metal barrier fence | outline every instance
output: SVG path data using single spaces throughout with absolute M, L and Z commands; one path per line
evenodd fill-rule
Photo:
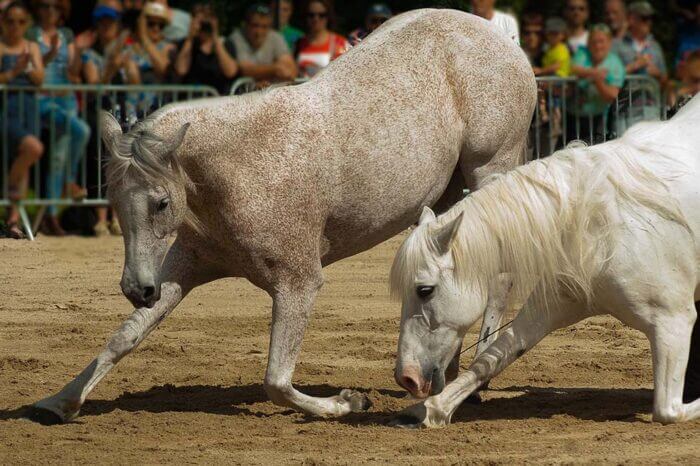
M 539 92 L 538 101 L 530 132 L 533 159 L 549 155 L 573 141 L 578 140 L 589 144 L 597 144 L 621 136 L 627 128 L 641 121 L 660 120 L 666 118 L 666 110 L 658 82 L 651 77 L 632 75 L 627 78 L 616 100 L 611 103 L 606 103 L 588 92 L 591 83 L 573 78 L 543 77 L 537 78 Z
M 214 88 L 203 86 L 134 86 L 90 85 L 31 87 L 12 87 L 0 85 L 0 147 L 2 178 L 0 194 L 0 207 L 10 207 L 9 175 L 13 154 L 10 126 L 20 120 L 38 138 L 43 141 L 46 148 L 41 162 L 34 165 L 30 178 L 33 195 L 16 203 L 24 228 L 31 240 L 46 210 L 66 206 L 107 206 L 104 189 L 100 109 L 110 110 L 127 127 L 168 103 L 218 95 Z M 575 139 L 594 144 L 618 137 L 628 127 L 639 121 L 665 119 L 665 107 L 658 84 L 653 78 L 642 76 L 629 76 L 617 99 L 611 104 L 592 101 L 584 82 L 571 78 L 541 77 L 537 79 L 539 90 L 538 102 L 530 132 L 532 159 L 549 155 Z M 62 187 L 74 174 L 76 185 L 89 188 L 89 196 L 79 201 L 63 198 Z M 244 78 L 234 84 L 232 94 L 251 92 L 256 88 L 254 81 Z M 33 226 L 25 209 L 30 206 L 39 206 Z M 73 147 L 82 135 L 84 145 L 77 150 Z M 89 140 L 85 143 L 85 132 Z
M 103 154 L 102 155 L 100 110 L 104 109 L 112 112 L 126 128 L 161 107 L 169 103 L 198 98 L 218 96 L 216 89 L 207 86 L 155 85 L 122 86 L 112 85 L 68 85 L 36 87 L 0 86 L 0 168 L 2 172 L 2 183 L 0 193 L 0 207 L 11 206 L 9 176 L 18 143 L 18 136 L 33 135 L 43 142 L 45 148 L 42 159 L 35 164 L 30 173 L 29 187 L 33 191 L 32 195 L 16 203 L 26 235 L 32 240 L 46 209 L 54 210 L 61 206 L 108 206 L 104 190 Z M 62 191 L 67 182 L 73 182 L 77 185 L 88 189 L 88 196 L 79 201 L 64 198 Z M 32 226 L 26 209 L 36 205 L 39 209 Z

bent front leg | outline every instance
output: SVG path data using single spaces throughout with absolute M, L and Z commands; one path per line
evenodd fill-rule
M 477 357 L 466 371 L 444 389 L 440 394 L 430 397 L 421 404 L 415 405 L 403 413 L 397 424 L 412 427 L 435 427 L 449 424 L 455 411 L 466 398 L 524 354 L 548 334 L 555 330 L 572 324 L 585 317 L 584 310 L 574 307 L 556 311 L 544 312 L 536 310 L 527 305 L 518 315 L 511 326 L 502 332 L 495 342 Z
M 308 280 L 304 285 L 286 285 L 279 288 L 273 298 L 273 312 L 268 364 L 264 384 L 267 394 L 275 404 L 295 409 L 307 414 L 326 417 L 343 415 L 353 412 L 363 411 L 369 408 L 369 401 L 365 395 L 351 390 L 342 390 L 338 396 L 323 398 L 306 395 L 295 389 L 292 384 L 292 378 L 304 335 L 317 292 L 321 285 L 321 278 Z
M 53 424 L 67 422 L 75 418 L 88 395 L 102 378 L 125 356 L 138 346 L 148 335 L 179 303 L 192 288 L 207 281 L 208 271 L 196 266 L 196 257 L 185 250 L 176 242 L 169 251 L 163 266 L 163 276 L 161 288 L 161 299 L 151 308 L 140 308 L 135 310 L 112 337 L 103 351 L 74 379 L 59 392 L 34 404 L 29 414 L 31 419 L 44 424 Z

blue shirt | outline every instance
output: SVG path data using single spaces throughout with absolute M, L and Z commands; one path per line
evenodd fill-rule
M 639 52 L 635 47 L 635 41 L 628 33 L 621 39 L 616 39 L 613 43 L 612 52 L 616 53 L 622 60 L 625 66 L 635 61 L 641 55 L 647 55 L 651 56 L 652 62 L 664 75 L 667 74 L 667 69 L 663 51 L 660 45 L 651 34 L 646 37 L 644 41 L 643 47 Z M 642 68 L 634 72 L 634 74 L 648 75 L 646 68 Z
M 49 63 L 45 65 L 45 71 L 44 84 L 55 85 L 66 85 L 71 83 L 68 77 L 69 57 L 68 45 L 73 42 L 73 34 L 68 28 L 58 28 L 58 33 L 60 41 L 56 56 Z M 47 45 L 42 39 L 43 31 L 40 27 L 34 26 L 28 31 L 27 35 L 28 39 L 38 43 L 42 56 L 47 54 L 51 50 L 51 45 Z
M 608 70 L 605 80 L 606 85 L 622 88 L 624 84 L 626 76 L 625 67 L 620 58 L 615 53 L 610 52 L 604 60 L 596 66 L 593 65 L 593 61 L 589 49 L 584 47 L 579 49 L 576 53 L 573 59 L 573 64 L 579 66 L 587 68 L 600 68 Z M 601 115 L 608 111 L 610 103 L 606 102 L 599 94 L 597 89 L 593 83 L 586 79 L 579 79 L 577 85 L 579 89 L 578 95 L 580 101 L 575 103 L 580 110 L 580 114 L 587 115 Z M 572 114 L 575 108 L 571 108 Z

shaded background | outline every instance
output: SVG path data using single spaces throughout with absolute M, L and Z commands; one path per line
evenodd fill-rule
M 666 56 L 669 61 L 674 57 L 676 23 L 667 0 L 651 0 L 658 14 L 655 21 L 654 34 L 666 51 Z M 338 15 L 338 32 L 347 33 L 362 24 L 367 7 L 376 1 L 366 0 L 354 0 L 350 1 L 336 1 L 335 4 Z M 527 11 L 538 11 L 546 15 L 561 15 L 564 0 L 498 0 L 497 8 L 510 10 L 518 16 Z M 246 7 L 254 2 L 250 0 L 210 0 L 216 7 L 222 23 L 222 31 L 227 33 L 240 24 Z M 397 12 L 426 7 L 445 7 L 469 10 L 469 0 L 389 0 L 384 2 Z M 70 24 L 77 32 L 88 28 L 91 22 L 90 17 L 95 0 L 73 0 L 73 15 Z M 591 8 L 591 22 L 602 22 L 604 0 L 589 0 Z M 171 6 L 188 10 L 194 4 L 203 0 L 170 0 Z M 295 0 L 296 11 L 293 23 L 303 29 L 304 22 L 299 16 L 304 0 Z

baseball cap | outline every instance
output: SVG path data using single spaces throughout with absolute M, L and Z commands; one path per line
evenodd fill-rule
M 98 21 L 102 19 L 106 19 L 119 20 L 121 17 L 121 12 L 115 9 L 108 6 L 103 5 L 99 5 L 93 10 L 92 17 L 94 21 Z
M 553 17 L 546 20 L 545 25 L 545 32 L 566 32 L 566 22 L 561 18 L 557 17 Z
M 655 11 L 653 7 L 649 2 L 645 1 L 638 1 L 634 2 L 628 6 L 628 13 L 637 15 L 644 18 L 647 17 L 651 17 L 655 15 Z
M 386 18 L 392 18 L 393 14 L 390 8 L 385 4 L 381 3 L 377 3 L 370 6 L 367 12 L 367 16 L 381 17 Z

